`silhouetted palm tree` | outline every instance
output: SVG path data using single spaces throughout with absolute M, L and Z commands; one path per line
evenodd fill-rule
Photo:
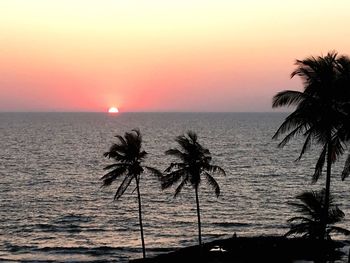
M 141 236 L 143 255 L 144 259 L 146 257 L 143 230 L 142 220 L 141 197 L 139 183 L 140 185 L 140 176 L 145 170 L 154 175 L 161 177 L 161 172 L 154 168 L 141 165 L 147 154 L 142 148 L 142 137 L 139 130 L 135 129 L 130 132 L 126 132 L 124 136 L 116 135 L 119 141 L 111 146 L 108 152 L 105 153 L 104 156 L 115 160 L 115 163 L 105 167 L 104 170 L 112 170 L 101 178 L 104 187 L 109 186 L 116 180 L 124 175 L 122 182 L 114 195 L 114 200 L 119 199 L 124 193 L 133 180 L 135 181 L 138 200 L 139 218 Z
M 165 152 L 167 155 L 171 155 L 179 159 L 181 161 L 172 163 L 170 165 L 165 171 L 166 175 L 162 178 L 162 188 L 165 189 L 175 184 L 180 181 L 180 182 L 175 191 L 174 197 L 176 197 L 187 183 L 191 184 L 195 191 L 197 210 L 199 245 L 201 245 L 201 227 L 198 188 L 203 176 L 215 192 L 217 198 L 220 194 L 220 188 L 216 180 L 212 177 L 211 173 L 220 173 L 225 175 L 225 171 L 220 167 L 215 165 L 211 165 L 210 163 L 212 159 L 210 151 L 198 143 L 196 132 L 189 131 L 186 135 L 177 136 L 176 141 L 179 145 L 181 149 L 171 149 Z
M 290 224 L 290 230 L 286 234 L 286 236 L 292 235 L 301 236 L 306 238 L 319 239 L 324 239 L 323 234 L 324 232 L 323 227 L 322 218 L 325 212 L 325 192 L 324 188 L 321 192 L 305 192 L 301 194 L 296 197 L 300 202 L 294 202 L 288 203 L 297 208 L 297 211 L 301 213 L 301 216 L 294 217 L 288 220 Z M 331 238 L 330 233 L 335 232 L 340 233 L 345 235 L 349 235 L 350 231 L 340 227 L 334 226 L 334 224 L 339 223 L 345 216 L 343 212 L 334 204 L 331 196 L 330 195 L 329 203 L 329 207 L 327 212 L 326 233 L 326 238 L 330 240 Z
M 300 135 L 304 136 L 305 140 L 298 161 L 310 147 L 313 142 L 321 145 L 322 149 L 314 170 L 313 181 L 317 181 L 322 172 L 325 163 L 327 163 L 327 171 L 325 193 L 325 211 L 327 211 L 329 200 L 332 164 L 336 161 L 337 157 L 344 152 L 344 146 L 345 132 L 340 132 L 344 126 L 344 121 L 346 114 L 343 109 L 345 101 L 349 102 L 349 97 L 344 99 L 344 94 L 349 94 L 350 82 L 350 78 L 348 78 L 350 66 L 347 66 L 350 60 L 347 56 L 338 56 L 336 52 L 331 52 L 323 57 L 312 57 L 302 60 L 296 60 L 297 68 L 292 72 L 291 77 L 298 76 L 302 79 L 304 87 L 304 92 L 289 90 L 280 92 L 273 97 L 273 107 L 290 106 L 296 106 L 296 109 L 286 118 L 273 137 L 275 139 L 281 135 L 288 132 L 287 136 L 280 142 L 279 146 L 283 147 L 294 137 Z M 327 219 L 327 213 L 325 212 L 323 220 L 324 228 L 324 235 Z
M 339 84 L 341 91 L 339 98 L 340 104 L 340 110 L 342 111 L 343 115 L 342 125 L 338 132 L 338 136 L 344 141 L 349 142 L 350 140 L 350 91 L 349 87 L 350 79 L 350 61 L 349 57 L 345 56 L 341 56 L 338 60 L 338 69 L 341 73 L 341 78 Z M 342 181 L 350 174 L 350 155 L 349 153 L 346 161 L 342 175 Z

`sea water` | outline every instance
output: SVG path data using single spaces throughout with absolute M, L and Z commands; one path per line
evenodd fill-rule
M 211 151 L 213 158 L 212 163 L 221 166 L 228 174 L 215 176 L 221 188 L 221 194 L 218 199 L 208 184 L 203 179 L 199 191 L 203 240 L 205 242 L 218 238 L 233 236 L 282 235 L 288 231 L 287 219 L 297 214 L 287 202 L 304 191 L 321 189 L 324 184 L 324 176 L 315 184 L 311 184 L 311 178 L 319 151 L 319 147 L 313 147 L 300 162 L 295 162 L 302 147 L 302 139 L 295 139 L 283 149 L 277 147 L 279 141 L 272 140 L 272 136 L 287 115 L 286 113 L 121 113 L 117 114 L 91 113 L 0 113 L 0 260 L 47 262 L 99 262 L 112 261 L 121 262 L 142 256 L 139 228 L 137 198 L 134 183 L 118 201 L 112 201 L 120 180 L 108 188 L 101 188 L 101 177 L 105 172 L 103 167 L 114 162 L 102 156 L 117 139 L 113 136 L 138 128 L 142 133 L 144 150 L 148 152 L 145 164 L 163 170 L 175 159 L 164 154 L 167 149 L 178 146 L 174 139 L 188 130 L 197 131 L 200 143 Z M 176 199 L 173 198 L 174 188 L 162 191 L 158 179 L 144 173 L 141 179 L 141 190 L 145 241 L 148 255 L 154 255 L 185 246 L 197 244 L 197 219 L 194 190 L 188 184 Z M 333 168 L 332 191 L 337 202 L 348 218 L 339 226 L 350 228 L 350 180 L 340 181 L 340 173 L 344 162 L 340 160 Z

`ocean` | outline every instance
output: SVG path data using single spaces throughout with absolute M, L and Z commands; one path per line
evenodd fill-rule
M 121 113 L 113 115 L 105 113 L 0 113 L 0 261 L 57 262 L 126 262 L 130 259 L 142 257 L 138 220 L 137 199 L 133 184 L 119 201 L 112 201 L 118 183 L 109 188 L 101 188 L 100 178 L 105 174 L 104 167 L 112 162 L 102 156 L 116 140 L 114 136 L 138 127 L 143 135 L 143 147 L 148 153 L 146 164 L 164 170 L 173 159 L 163 153 L 168 149 L 176 146 L 175 137 L 189 130 L 197 132 L 200 142 L 212 152 L 213 164 L 219 165 L 226 170 L 227 176 L 215 176 L 222 190 L 219 199 L 203 180 L 199 191 L 203 241 L 232 236 L 281 235 L 287 232 L 288 226 L 286 220 L 297 214 L 287 202 L 294 200 L 294 196 L 304 191 L 321 189 L 324 184 L 324 176 L 315 184 L 311 184 L 311 177 L 318 156 L 319 148 L 314 146 L 301 161 L 295 162 L 301 149 L 302 139 L 295 139 L 282 150 L 277 147 L 278 141 L 272 140 L 272 136 L 287 115 L 286 113 Z M 194 190 L 188 185 L 177 198 L 173 198 L 174 188 L 162 191 L 156 178 L 145 174 L 141 179 L 144 231 L 147 255 L 154 255 L 185 246 L 197 244 L 197 221 Z M 340 226 L 350 228 L 350 201 L 349 180 L 340 181 L 340 172 L 344 163 L 341 159 L 333 168 L 332 191 L 337 202 L 346 215 L 346 219 Z

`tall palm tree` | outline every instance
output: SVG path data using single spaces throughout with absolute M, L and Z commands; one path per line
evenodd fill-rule
M 292 218 L 287 221 L 290 223 L 290 230 L 284 235 L 288 236 L 293 235 L 299 236 L 300 234 L 302 237 L 316 239 L 323 239 L 323 232 L 322 217 L 324 213 L 325 205 L 324 207 L 325 189 L 319 192 L 305 192 L 301 194 L 296 197 L 300 202 L 292 202 L 288 204 L 294 206 L 301 215 Z M 345 215 L 333 202 L 333 199 L 330 195 L 329 204 L 329 210 L 327 211 L 328 215 L 326 225 L 326 238 L 330 240 L 331 238 L 331 233 L 334 232 L 346 235 L 350 235 L 350 231 L 340 227 L 334 226 L 337 223 L 341 222 Z
M 273 99 L 273 108 L 284 106 L 296 106 L 295 110 L 286 118 L 273 137 L 275 139 L 284 133 L 288 133 L 286 137 L 280 142 L 279 146 L 283 147 L 294 137 L 302 135 L 305 139 L 298 161 L 310 147 L 313 142 L 323 146 L 315 167 L 315 171 L 312 180 L 317 181 L 321 174 L 325 163 L 327 164 L 326 172 L 325 201 L 325 210 L 322 222 L 323 224 L 323 234 L 325 235 L 329 204 L 330 189 L 332 164 L 336 161 L 338 156 L 344 152 L 344 138 L 339 132 L 344 125 L 345 112 L 342 110 L 344 103 L 343 95 L 349 92 L 350 82 L 345 75 L 349 73 L 343 65 L 350 61 L 348 57 L 344 56 L 340 56 L 335 52 L 329 52 L 326 56 L 312 57 L 296 61 L 296 69 L 292 72 L 291 77 L 298 76 L 302 79 L 304 87 L 304 91 L 300 91 L 288 90 L 277 93 Z
M 199 245 L 202 245 L 201 236 L 201 230 L 200 211 L 198 189 L 203 176 L 215 192 L 217 198 L 220 194 L 220 187 L 212 175 L 212 173 L 220 173 L 225 175 L 225 171 L 221 167 L 210 164 L 212 159 L 210 151 L 202 146 L 198 141 L 197 134 L 189 130 L 186 135 L 177 136 L 176 141 L 179 145 L 181 149 L 174 148 L 166 151 L 166 154 L 176 157 L 180 161 L 171 163 L 169 167 L 165 171 L 166 175 L 162 179 L 162 188 L 165 189 L 170 187 L 180 181 L 181 181 L 175 190 L 174 199 L 186 184 L 191 184 L 195 191 L 196 203 L 197 208 L 198 226 Z
M 350 79 L 350 61 L 349 57 L 345 56 L 341 56 L 338 60 L 338 69 L 341 73 L 341 78 L 339 82 L 340 90 L 341 90 L 339 98 L 340 102 L 340 110 L 343 114 L 342 115 L 343 119 L 342 121 L 342 125 L 338 132 L 338 136 L 344 141 L 349 142 L 350 140 L 350 91 L 349 87 Z M 350 154 L 348 154 L 344 167 L 342 174 L 342 180 L 349 176 L 350 172 Z
M 146 171 L 161 178 L 161 172 L 154 168 L 142 165 L 143 162 L 147 154 L 142 148 L 142 137 L 139 130 L 135 129 L 130 132 L 126 132 L 124 136 L 116 135 L 119 141 L 111 146 L 108 152 L 104 153 L 104 156 L 112 159 L 116 162 L 105 167 L 104 170 L 111 170 L 101 178 L 104 187 L 110 186 L 115 181 L 124 175 L 122 182 L 114 195 L 114 200 L 118 200 L 125 192 L 133 180 L 135 181 L 138 200 L 139 220 L 142 244 L 143 258 L 146 258 L 144 237 L 143 233 L 142 214 L 140 186 L 139 187 L 141 174 Z

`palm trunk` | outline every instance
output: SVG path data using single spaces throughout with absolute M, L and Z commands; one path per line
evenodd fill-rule
M 195 189 L 196 201 L 197 209 L 198 225 L 198 229 L 199 245 L 203 244 L 202 243 L 201 236 L 201 228 L 200 213 L 199 201 L 198 194 L 198 186 L 196 186 Z
M 139 186 L 139 180 L 136 176 L 136 186 L 138 197 L 139 215 L 139 222 L 140 226 L 141 238 L 142 246 L 143 258 L 146 258 L 145 246 L 143 230 L 142 217 L 141 199 L 140 191 Z
M 332 149 L 331 138 L 329 138 L 329 140 L 327 148 L 327 167 L 326 182 L 324 206 L 323 228 L 322 233 L 323 234 L 322 239 L 325 239 L 326 237 L 326 230 L 328 219 L 329 210 L 330 190 L 331 175 L 332 159 Z

